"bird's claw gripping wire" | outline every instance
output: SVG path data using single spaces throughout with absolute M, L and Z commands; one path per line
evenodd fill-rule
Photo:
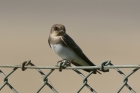
M 63 69 L 64 69 L 69 66 L 71 66 L 71 63 L 69 61 L 65 60 L 60 60 L 62 61 L 58 61 L 57 65 L 59 68 L 60 73 L 62 70 Z

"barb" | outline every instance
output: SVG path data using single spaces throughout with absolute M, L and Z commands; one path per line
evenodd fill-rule
M 0 65 L 1 68 L 13 68 L 11 72 L 7 75 L 6 76 L 2 70 L 0 70 L 0 72 L 4 77 L 4 82 L 2 86 L 1 85 L 0 90 L 4 88 L 6 84 L 14 93 L 18 93 L 12 86 L 8 81 L 9 76 L 13 73 L 19 68 L 23 69 L 22 70 L 22 71 L 26 71 L 26 69 L 35 69 L 44 77 L 43 80 L 44 83 L 43 84 L 37 91 L 36 93 L 39 93 L 44 87 L 46 84 L 54 93 L 58 93 L 55 89 L 48 81 L 49 81 L 48 78 L 53 72 L 55 69 L 59 69 L 59 71 L 62 71 L 64 69 L 71 69 L 81 76 L 83 78 L 83 82 L 82 86 L 78 89 L 77 93 L 81 93 L 79 92 L 85 87 L 86 87 L 93 93 L 98 93 L 89 85 L 88 84 L 88 77 L 94 72 L 92 71 L 87 75 L 86 76 L 79 71 L 77 70 L 80 69 L 97 69 L 104 72 L 109 72 L 109 69 L 114 69 L 120 74 L 124 77 L 123 82 L 123 83 L 119 89 L 118 89 L 116 93 L 120 93 L 120 92 L 124 87 L 125 85 L 132 93 L 136 93 L 128 83 L 128 78 L 133 74 L 140 69 L 140 65 L 114 65 L 110 62 L 112 61 L 106 61 L 101 63 L 101 65 L 97 66 L 83 66 L 71 67 L 70 63 L 67 63 L 66 60 L 63 60 L 61 64 L 61 62 L 56 66 L 35 66 L 31 61 L 32 60 L 26 61 L 21 64 L 23 65 Z M 135 68 L 127 75 L 126 75 L 120 70 L 118 69 L 120 68 Z M 50 69 L 50 71 L 46 74 L 45 74 L 39 69 Z
M 44 77 L 43 80 L 44 84 L 38 89 L 37 93 L 39 93 L 46 84 L 54 93 L 58 93 L 55 89 L 51 84 L 49 84 L 48 80 L 48 76 L 56 69 L 51 69 L 49 73 L 45 75 L 41 70 L 37 68 L 36 70 Z M 24 67 L 29 65 L 34 66 L 35 66 L 32 62 L 31 64 L 31 60 L 23 62 L 21 66 L 22 66 L 21 70 L 22 68 L 22 71 L 24 71 L 28 68 Z
M 110 69 L 121 68 L 140 68 L 140 65 L 114 65 L 110 66 L 105 66 L 102 68 L 106 69 Z M 25 66 L 25 68 L 32 69 L 61 69 L 59 67 L 55 66 Z M 101 69 L 101 66 L 78 66 L 74 67 L 68 67 L 64 69 Z M 22 66 L 18 65 L 0 65 L 1 68 L 13 68 L 17 67 L 18 68 L 22 68 Z

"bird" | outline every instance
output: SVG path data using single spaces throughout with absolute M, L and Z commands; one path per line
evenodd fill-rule
M 66 32 L 66 29 L 64 25 L 60 24 L 54 24 L 51 29 L 48 40 L 48 43 L 51 49 L 60 57 L 64 60 L 66 60 L 72 63 L 73 65 L 78 66 L 97 66 L 89 60 L 78 45 L 75 42 Z M 93 71 L 93 74 L 97 74 L 95 73 L 97 72 L 101 74 L 99 71 L 100 70 L 94 69 L 83 69 L 84 71 L 89 72 Z

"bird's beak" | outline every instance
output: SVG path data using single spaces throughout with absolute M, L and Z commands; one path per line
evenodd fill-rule
M 64 30 L 61 30 L 61 32 L 64 32 Z

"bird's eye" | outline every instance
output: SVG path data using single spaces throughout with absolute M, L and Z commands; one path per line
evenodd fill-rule
M 60 29 L 58 27 L 54 27 L 54 30 L 57 31 Z

